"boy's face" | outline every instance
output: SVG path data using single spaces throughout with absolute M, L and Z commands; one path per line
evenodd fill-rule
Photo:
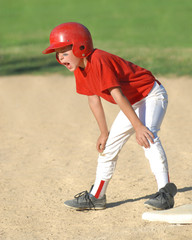
M 75 56 L 72 51 L 72 46 L 65 46 L 67 47 L 56 49 L 56 52 L 59 60 L 69 71 L 73 72 L 79 67 L 85 68 L 86 64 L 86 63 L 85 59 L 82 59 Z

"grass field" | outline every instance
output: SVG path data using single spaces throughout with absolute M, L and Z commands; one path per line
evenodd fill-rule
M 168 75 L 168 74 L 181 75 L 192 75 L 192 61 L 191 57 L 192 49 L 191 45 L 192 41 L 191 24 L 192 0 L 129 0 L 99 0 L 95 1 L 85 0 L 80 1 L 76 0 L 72 1 L 60 0 L 51 1 L 49 0 L 18 0 L 16 1 L 10 0 L 8 1 L 2 1 L 0 5 L 0 19 L 1 23 L 0 32 L 0 75 L 6 75 L 28 73 L 38 74 L 48 72 L 57 72 L 67 74 L 68 72 L 55 61 L 55 57 L 51 54 L 46 56 L 41 53 L 49 44 L 49 35 L 51 30 L 57 25 L 64 22 L 73 21 L 82 23 L 90 29 L 94 40 L 95 47 L 117 54 L 150 70 L 155 74 Z

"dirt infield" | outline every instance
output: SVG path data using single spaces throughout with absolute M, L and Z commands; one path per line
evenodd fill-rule
M 114 176 L 110 183 L 107 193 L 108 206 L 106 210 L 96 211 L 77 212 L 64 207 L 63 202 L 71 198 L 77 193 L 90 188 L 94 181 L 97 162 L 97 155 L 95 144 L 98 134 L 98 128 L 88 106 L 86 97 L 75 93 L 75 82 L 73 77 L 66 77 L 59 75 L 49 75 L 45 76 L 22 76 L 0 77 L 0 107 L 1 111 L 0 118 L 0 190 L 0 240 L 118 240 L 151 240 L 187 240 L 192 239 L 192 225 L 173 225 L 165 223 L 147 222 L 141 218 L 145 208 L 143 204 L 150 195 L 156 191 L 156 184 L 148 163 L 144 156 L 143 151 L 136 142 L 135 137 L 132 137 L 121 151 Z M 192 128 L 192 113 L 191 109 L 192 103 L 192 81 L 189 77 L 173 78 L 168 79 L 161 77 L 159 79 L 167 89 L 169 97 L 169 106 L 161 129 L 160 136 L 168 157 L 171 180 L 178 186 L 178 193 L 175 199 L 175 206 L 192 203 L 192 185 L 191 181 L 192 171 L 192 142 L 191 138 Z M 104 102 L 108 123 L 111 124 L 119 110 L 117 106 Z

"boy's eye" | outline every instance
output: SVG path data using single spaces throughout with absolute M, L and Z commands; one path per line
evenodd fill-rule
M 68 54 L 66 53 L 64 53 L 63 56 L 68 56 Z

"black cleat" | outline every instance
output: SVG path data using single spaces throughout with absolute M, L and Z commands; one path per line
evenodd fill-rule
M 97 210 L 101 210 L 106 208 L 106 196 L 105 194 L 102 198 L 98 199 L 91 195 L 86 191 L 84 191 L 74 196 L 74 199 L 64 202 L 64 205 L 73 209 L 78 210 L 93 210 L 91 209 Z
M 173 208 L 174 204 L 174 196 L 175 196 L 177 192 L 177 188 L 175 184 L 173 183 L 167 183 L 166 186 L 160 189 L 159 192 L 156 193 L 153 198 L 150 199 L 144 203 L 148 208 L 151 208 L 157 210 L 163 210 Z

